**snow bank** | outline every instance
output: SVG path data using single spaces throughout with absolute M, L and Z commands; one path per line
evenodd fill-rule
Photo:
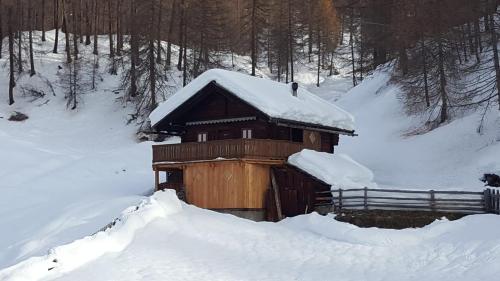
M 279 223 L 254 222 L 184 204 L 181 211 L 173 215 L 156 219 L 135 233 L 135 237 L 122 251 L 104 255 L 63 274 L 39 271 L 45 281 L 78 281 L 101 280 L 140 281 L 162 281 L 166 279 L 177 281 L 219 280 L 223 281 L 242 280 L 302 280 L 306 281 L 327 280 L 442 281 L 466 281 L 493 280 L 500 272 L 498 265 L 500 261 L 500 221 L 496 215 L 478 215 L 451 222 L 442 220 L 420 229 L 395 230 L 371 228 L 361 228 L 334 220 L 332 216 L 313 214 L 289 218 Z
M 182 207 L 173 190 L 168 190 L 164 192 L 157 192 L 151 197 L 143 201 L 140 205 L 126 209 L 122 214 L 120 218 L 115 221 L 113 226 L 106 230 L 62 246 L 50 250 L 49 254 L 43 257 L 34 257 L 4 270 L 0 271 L 0 280 L 21 281 L 30 281 L 39 280 L 49 275 L 51 276 L 63 274 L 81 266 L 106 254 L 124 250 L 133 239 L 136 231 L 144 227 L 154 220 L 160 218 L 164 218 L 169 215 L 180 211 Z
M 291 91 L 291 85 L 230 71 L 219 69 L 213 69 L 207 71 L 192 81 L 185 87 L 160 105 L 153 111 L 149 117 L 153 126 L 160 122 L 162 119 L 197 93 L 208 84 L 213 81 L 271 117 L 300 122 L 304 122 L 347 130 L 351 131 L 354 130 L 354 119 L 349 113 L 311 93 L 304 88 L 300 87 L 299 88 L 297 97 L 293 97 Z
M 306 172 L 332 186 L 332 188 L 365 188 L 363 187 L 375 188 L 376 185 L 373 181 L 374 175 L 369 169 L 358 163 L 347 155 L 343 154 L 333 154 L 304 149 L 300 152 L 290 156 L 288 160 L 288 163 Z

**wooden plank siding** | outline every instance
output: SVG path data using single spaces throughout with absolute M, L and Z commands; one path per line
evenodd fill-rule
M 300 151 L 304 148 L 304 144 L 278 140 L 256 139 L 232 139 L 230 140 L 221 140 L 205 142 L 196 142 L 176 144 L 160 145 L 153 145 L 153 164 L 163 162 L 176 162 L 191 161 L 210 160 L 219 158 L 234 159 L 232 158 L 261 159 L 285 159 L 289 156 Z
M 270 184 L 269 173 L 269 166 L 249 163 L 243 161 L 235 160 L 233 161 L 203 162 L 186 165 L 184 169 L 184 176 L 186 196 L 187 202 L 202 208 L 215 209 L 265 209 L 265 196 Z
M 329 191 L 331 187 L 308 174 L 290 165 L 286 165 L 281 167 L 273 167 L 275 174 L 277 183 L 279 190 L 283 213 L 286 217 L 290 217 L 307 213 L 311 213 L 320 202 L 318 202 L 316 194 L 319 192 Z
M 207 86 L 191 101 L 178 108 L 166 119 L 161 122 L 156 129 L 167 132 L 173 132 L 181 137 L 181 143 L 198 142 L 198 134 L 203 133 L 207 134 L 207 141 L 211 141 L 231 139 L 242 139 L 242 129 L 252 130 L 252 138 L 257 139 L 263 139 L 282 140 L 302 143 L 305 148 L 332 153 L 333 147 L 338 144 L 338 134 L 324 132 L 303 130 L 286 126 L 280 126 L 275 123 L 269 121 L 269 117 L 257 109 L 239 99 L 227 91 L 211 83 Z M 237 118 L 250 118 L 253 120 L 239 121 L 227 121 Z M 209 124 L 203 123 L 210 120 Z

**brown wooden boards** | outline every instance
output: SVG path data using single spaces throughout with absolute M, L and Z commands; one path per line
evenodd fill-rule
M 270 185 L 269 180 L 269 166 L 265 165 L 255 164 L 239 160 L 229 161 L 203 162 L 187 164 L 184 168 L 184 181 L 185 185 L 187 202 L 203 208 L 216 209 L 263 209 L 265 206 L 265 194 Z

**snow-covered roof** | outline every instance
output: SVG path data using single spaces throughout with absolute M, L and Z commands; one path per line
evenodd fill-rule
M 267 79 L 259 78 L 236 72 L 219 69 L 213 69 L 205 72 L 184 87 L 166 101 L 160 104 L 149 116 L 152 126 L 156 125 L 164 118 L 195 95 L 209 83 L 214 82 L 220 86 L 272 118 L 280 119 L 297 122 L 306 123 L 349 131 L 354 131 L 354 119 L 352 115 L 340 108 L 300 87 L 296 98 L 292 94 L 291 85 L 277 82 Z
M 341 188 L 345 189 L 352 188 L 363 188 L 365 187 L 374 188 L 378 187 L 373 181 L 374 175 L 372 171 L 358 163 L 348 156 L 344 154 L 333 154 L 305 149 L 295 154 L 291 155 L 288 159 L 288 163 L 324 182 L 332 186 L 332 188 Z

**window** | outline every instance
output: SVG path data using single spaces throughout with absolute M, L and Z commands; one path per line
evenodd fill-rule
M 252 139 L 252 129 L 243 129 L 242 132 L 242 138 L 245 139 Z
M 292 128 L 291 131 L 291 141 L 294 142 L 303 142 L 303 130 L 295 128 Z
M 198 142 L 206 142 L 207 140 L 207 136 L 209 135 L 205 132 L 203 133 L 199 133 L 198 136 Z

